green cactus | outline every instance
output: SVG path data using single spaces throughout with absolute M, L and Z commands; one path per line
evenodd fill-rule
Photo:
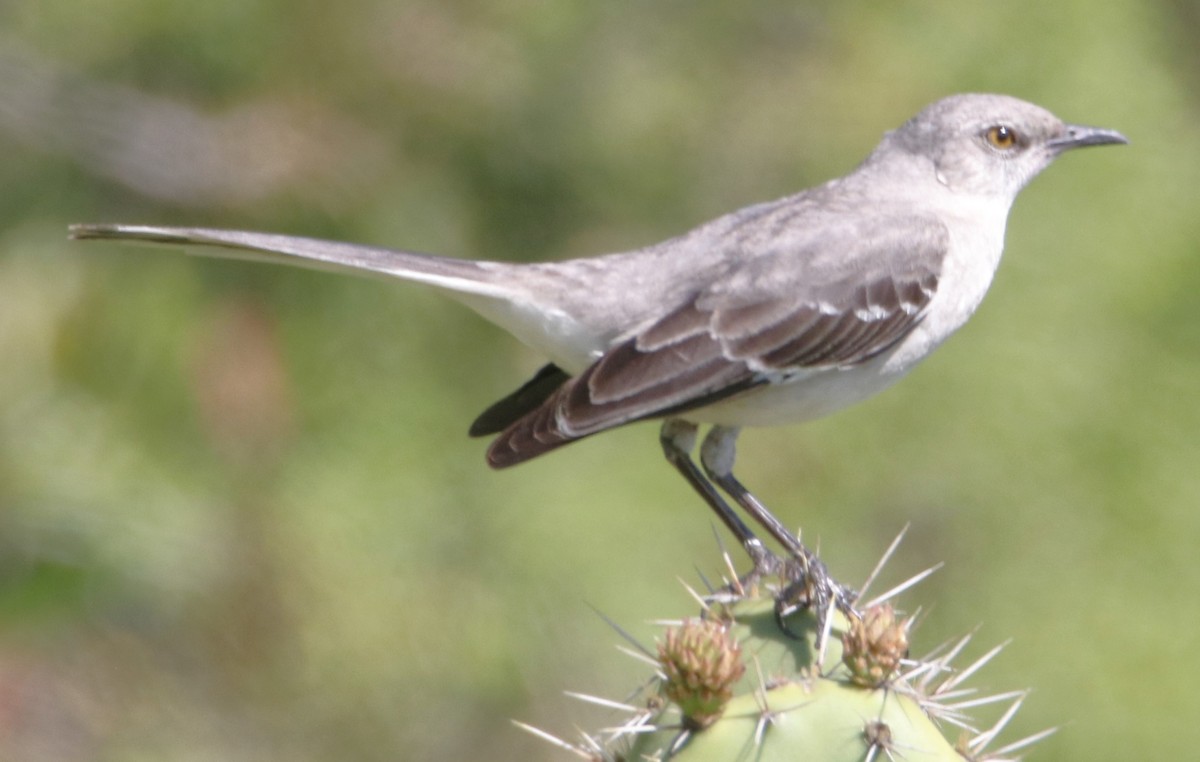
M 653 650 L 638 646 L 657 660 L 657 674 L 639 691 L 637 700 L 621 704 L 628 716 L 619 727 L 584 736 L 580 743 L 569 743 L 522 725 L 581 758 L 599 762 L 779 760 L 949 762 L 1016 759 L 1015 754 L 1053 731 L 1046 731 L 990 752 L 986 750 L 1025 697 L 1021 691 L 978 698 L 961 683 L 1001 650 L 996 648 L 961 670 L 951 664 L 969 642 L 969 636 L 941 648 L 923 659 L 908 658 L 911 618 L 898 617 L 890 602 L 873 603 L 845 614 L 833 611 L 823 638 L 817 618 L 808 608 L 780 617 L 776 603 L 783 581 L 762 580 L 752 588 L 708 596 L 701 616 L 668 627 Z M 990 729 L 980 732 L 965 711 L 998 701 L 1011 704 Z M 948 741 L 945 729 L 959 737 Z M 615 703 L 589 699 L 612 707 Z

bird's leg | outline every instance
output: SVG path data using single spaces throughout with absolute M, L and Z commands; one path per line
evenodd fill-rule
M 779 561 L 734 511 L 714 486 L 703 474 L 690 456 L 695 446 L 697 434 L 697 425 L 678 419 L 668 419 L 661 428 L 660 439 L 666 458 L 704 499 L 741 544 L 752 560 L 754 567 L 752 574 L 767 574 L 776 570 Z
M 781 612 L 798 599 L 812 607 L 823 625 L 831 605 L 847 612 L 852 610 L 854 591 L 834 580 L 816 554 L 809 550 L 732 474 L 735 457 L 735 444 L 739 429 L 714 425 L 705 438 L 700 451 L 702 465 L 709 479 L 727 493 L 789 552 L 794 566 L 787 575 L 791 583 L 780 595 L 777 611 Z
M 768 509 L 733 476 L 732 471 L 735 455 L 735 442 L 740 429 L 713 425 L 701 445 L 700 461 L 708 478 L 728 494 L 793 556 L 805 555 L 807 551 L 796 536 L 771 514 Z

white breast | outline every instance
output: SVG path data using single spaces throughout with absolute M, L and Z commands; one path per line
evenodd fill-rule
M 776 383 L 761 386 L 703 409 L 689 412 L 685 417 L 693 421 L 731 426 L 769 426 L 795 423 L 822 417 L 877 394 L 898 381 L 966 322 L 980 304 L 990 285 L 1002 252 L 1007 208 L 993 203 L 980 204 L 978 209 L 965 209 L 960 205 L 956 210 L 966 214 L 957 225 L 947 214 L 951 236 L 950 250 L 939 279 L 938 289 L 924 320 L 894 349 L 861 365 L 814 370 L 775 379 Z

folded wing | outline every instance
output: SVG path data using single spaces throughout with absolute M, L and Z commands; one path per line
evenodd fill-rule
M 790 267 L 789 257 L 828 257 L 829 252 L 781 254 L 765 259 L 767 270 L 740 279 L 736 274 L 697 294 L 654 323 L 611 348 L 583 372 L 547 390 L 542 403 L 511 421 L 488 449 L 488 462 L 498 468 L 514 465 L 575 440 L 631 421 L 669 416 L 700 408 L 791 374 L 860 364 L 894 347 L 922 320 L 935 294 L 947 243 L 945 229 L 935 222 L 905 221 L 900 231 L 866 231 L 833 266 L 819 271 L 823 278 L 813 283 L 814 268 Z M 795 282 L 791 274 L 797 271 L 809 277 L 808 282 Z

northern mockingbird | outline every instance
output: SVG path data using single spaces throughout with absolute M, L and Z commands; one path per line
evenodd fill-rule
M 1065 123 L 1041 107 L 1003 95 L 967 94 L 941 99 L 889 134 L 856 170 L 842 177 L 785 198 L 740 209 L 664 242 L 629 252 L 550 263 L 518 264 L 462 260 L 388 249 L 252 232 L 121 225 L 75 225 L 71 237 L 191 245 L 197 253 L 372 273 L 423 283 L 446 292 L 552 360 L 532 380 L 479 415 L 469 433 L 494 437 L 486 456 L 492 468 L 510 467 L 592 434 L 642 419 L 665 419 L 660 439 L 668 460 L 697 490 L 746 549 L 758 570 L 776 567 L 776 558 L 728 504 L 722 490 L 800 562 L 811 595 L 845 604 L 845 590 L 830 581 L 817 560 L 733 475 L 735 440 L 742 426 L 776 425 L 817 418 L 869 397 L 900 379 L 964 323 L 981 302 L 1001 256 L 1007 214 L 1019 190 L 1068 148 L 1128 142 L 1116 131 Z M 701 468 L 692 460 L 699 424 L 712 424 L 699 449 Z

